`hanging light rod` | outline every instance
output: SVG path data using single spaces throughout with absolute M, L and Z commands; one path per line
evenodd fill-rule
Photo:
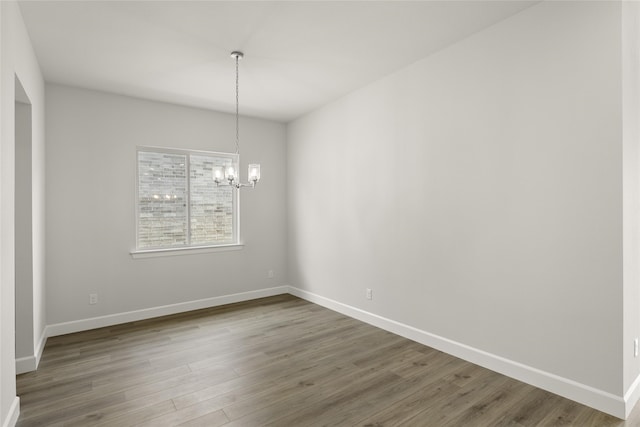
M 225 185 L 233 186 L 237 189 L 244 187 L 254 187 L 260 179 L 260 164 L 249 164 L 248 169 L 248 183 L 243 183 L 239 182 L 238 167 L 237 163 L 226 166 L 213 166 L 213 178 L 216 186 Z M 235 143 L 236 149 L 235 154 L 239 156 L 239 65 L 239 60 L 243 58 L 244 54 L 239 51 L 233 51 L 230 56 L 235 59 L 236 67 L 236 109 L 235 113 L 236 123 L 236 138 Z

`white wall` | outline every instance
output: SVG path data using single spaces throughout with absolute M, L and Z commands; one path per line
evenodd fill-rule
M 623 168 L 620 21 L 620 3 L 543 3 L 290 124 L 286 162 L 283 125 L 243 118 L 242 162 L 261 161 L 264 175 L 258 189 L 242 194 L 243 251 L 134 260 L 128 254 L 134 243 L 135 145 L 147 145 L 228 151 L 233 149 L 233 116 L 59 86 L 47 86 L 47 323 L 54 324 L 278 286 L 288 282 L 303 289 L 615 396 L 623 395 L 639 372 L 637 360 L 628 357 L 629 338 L 638 335 L 638 325 L 623 329 L 623 296 L 625 325 L 638 317 L 637 305 L 626 298 L 638 294 L 633 282 L 638 265 L 623 268 L 623 171 L 625 203 L 634 194 L 634 170 Z M 0 251 L 0 423 L 10 418 L 15 398 L 13 334 L 13 170 L 14 74 L 18 73 L 34 105 L 33 203 L 34 263 L 34 341 L 41 337 L 44 326 L 44 120 L 42 80 L 16 5 L 2 1 L 0 9 L 1 124 Z M 624 208 L 624 230 L 637 226 L 627 220 L 638 204 Z M 88 293 L 99 292 L 100 304 L 88 306 Z M 372 302 L 363 300 L 366 286 L 375 290 Z M 289 279 L 285 256 L 287 231 L 289 238 Z M 637 153 L 637 147 L 625 142 L 624 153 Z M 291 182 L 285 195 L 285 166 Z M 266 279 L 268 269 L 276 270 L 276 279 Z M 634 107 L 624 103 L 626 116 Z
M 239 251 L 142 259 L 132 259 L 129 251 L 135 247 L 135 188 L 136 146 L 154 146 L 230 152 L 234 150 L 235 132 L 234 116 L 225 114 L 56 85 L 47 85 L 46 95 L 47 131 L 47 306 L 48 324 L 52 325 L 168 305 L 286 285 L 285 158 L 285 129 L 283 124 L 241 117 L 241 172 L 252 160 L 262 164 L 262 179 L 255 189 L 241 191 L 241 238 L 246 245 Z M 88 293 L 99 293 L 99 303 L 88 305 Z M 267 279 L 267 270 L 274 270 L 275 278 Z
M 17 418 L 18 411 L 15 382 L 15 313 L 14 200 L 15 172 L 15 78 L 19 78 L 32 105 L 32 197 L 33 227 L 32 231 L 33 245 L 33 301 L 34 353 L 44 332 L 44 186 L 44 82 L 18 7 L 16 3 L 2 1 L 0 5 L 0 92 L 1 96 L 0 117 L 0 232 L 1 239 L 0 254 L 0 380 L 0 422 L 10 424 Z
M 623 394 L 622 315 L 622 177 L 621 4 L 612 2 L 543 2 L 288 125 L 288 165 L 289 261 L 291 286 L 408 326 L 485 357 L 487 353 L 500 364 L 527 370 L 532 375 L 618 404 Z M 373 288 L 373 300 L 365 301 L 365 288 Z
M 634 339 L 640 336 L 640 175 L 640 4 L 636 2 L 624 2 L 622 10 L 623 14 L 622 27 L 622 47 L 623 137 L 623 191 L 624 199 L 623 209 L 624 293 L 623 297 L 624 309 L 624 344 L 623 349 L 624 361 L 624 381 L 623 390 L 630 401 L 635 402 L 640 398 L 640 389 L 637 385 L 640 381 L 640 365 L 634 355 Z

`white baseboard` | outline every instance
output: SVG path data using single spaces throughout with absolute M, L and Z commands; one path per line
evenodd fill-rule
M 14 427 L 18 420 L 20 412 L 20 405 L 19 403 L 20 399 L 16 396 L 13 401 L 8 412 L 7 416 L 2 424 L 3 427 Z
M 640 392 L 638 383 L 629 398 L 615 395 L 539 369 L 516 362 L 428 332 L 410 326 L 304 290 L 290 286 L 289 292 L 293 295 L 380 328 L 428 346 L 489 369 L 586 405 L 619 418 L 625 419 L 631 411 L 626 402 L 631 403 L 631 395 L 638 399 Z
M 16 369 L 20 373 L 18 366 L 37 368 L 47 337 L 60 335 L 162 316 L 288 293 L 311 302 L 452 355 L 532 385 L 594 408 L 625 420 L 640 397 L 640 375 L 634 382 L 624 396 L 618 396 L 563 377 L 522 364 L 428 332 L 292 286 L 281 286 L 271 288 L 174 304 L 50 325 L 46 327 L 35 355 L 17 360 Z M 19 413 L 19 405 L 15 401 L 12 410 L 16 413 L 14 423 L 9 425 L 10 416 L 2 426 L 13 426 Z
M 625 406 L 626 404 L 625 413 L 625 418 L 626 420 L 637 403 L 640 399 L 640 374 L 634 381 L 631 385 L 627 391 L 624 396 Z
M 16 375 L 28 372 L 35 371 L 37 368 L 36 357 L 32 355 L 30 356 L 22 357 L 16 359 Z
M 46 343 L 48 336 L 48 326 L 46 326 L 42 332 L 40 339 L 37 346 L 36 345 L 35 354 L 35 368 L 36 370 L 40 362 Z
M 288 293 L 290 287 L 286 286 L 270 288 L 228 295 L 150 308 L 103 316 L 80 320 L 53 324 L 46 327 L 46 335 L 49 337 L 104 327 L 124 323 L 195 310 L 239 302 L 271 296 Z
M 48 327 L 43 330 L 43 331 L 39 341 L 34 351 L 34 355 L 29 356 L 16 359 L 16 374 L 20 374 L 37 370 L 46 342 L 47 337 Z

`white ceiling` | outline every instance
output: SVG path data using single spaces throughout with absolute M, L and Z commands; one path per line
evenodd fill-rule
M 359 88 L 530 6 L 535 2 L 519 1 L 262 1 L 20 1 L 20 7 L 46 81 L 168 102 L 230 112 L 235 108 L 234 60 L 229 55 L 232 50 L 242 50 L 246 55 L 240 63 L 240 104 L 241 114 L 286 122 Z

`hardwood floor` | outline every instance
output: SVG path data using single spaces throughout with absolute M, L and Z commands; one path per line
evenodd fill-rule
M 618 426 L 639 425 L 640 411 L 636 410 L 626 423 L 608 415 L 291 296 L 283 295 L 258 300 L 51 338 L 47 342 L 38 371 L 17 376 L 17 386 L 21 401 L 20 427 L 35 426 L 284 426 L 531 426 L 535 425 Z

